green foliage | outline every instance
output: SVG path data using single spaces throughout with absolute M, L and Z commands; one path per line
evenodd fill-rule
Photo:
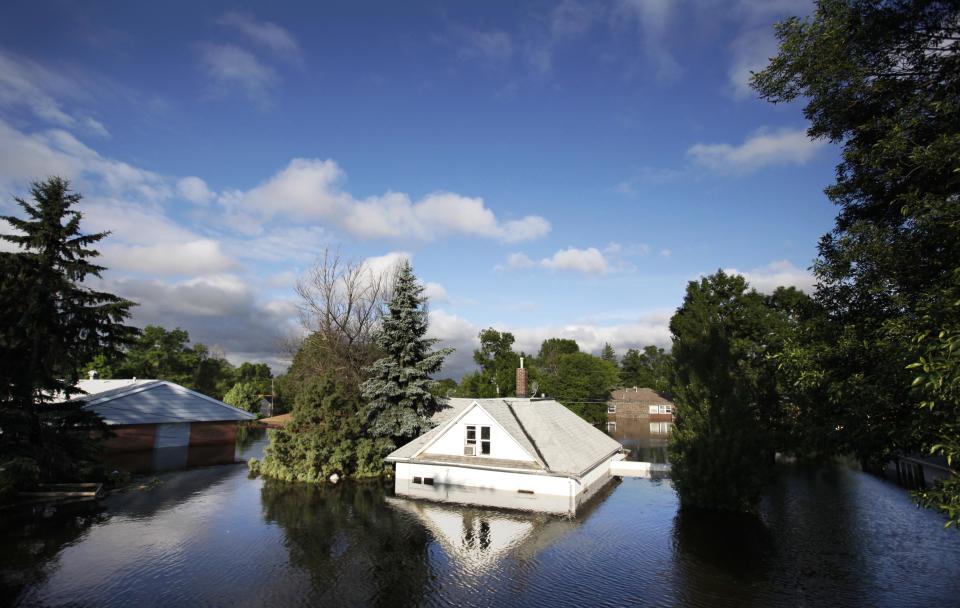
M 944 456 L 949 467 L 957 468 L 960 464 L 960 326 L 954 318 L 950 328 L 925 332 L 916 339 L 920 354 L 917 361 L 908 366 L 918 374 L 912 383 L 925 397 L 920 406 L 928 423 L 934 426 L 937 442 L 929 447 L 929 454 Z M 931 488 L 918 492 L 918 500 L 925 506 L 940 509 L 947 517 L 947 526 L 960 524 L 960 474 L 955 472 L 950 476 L 940 481 Z
M 844 412 L 837 449 L 852 449 L 864 460 L 876 465 L 893 453 L 922 451 L 937 441 L 936 424 L 929 410 L 918 412 L 906 366 L 916 359 L 912 338 L 931 325 L 939 328 L 953 300 L 946 296 L 960 262 L 960 206 L 957 199 L 960 186 L 960 109 L 956 92 L 960 83 L 960 59 L 955 42 L 960 34 L 960 7 L 954 2 L 924 1 L 880 2 L 821 0 L 810 20 L 791 19 L 776 26 L 781 51 L 753 81 L 761 96 L 776 103 L 804 99 L 810 135 L 839 143 L 843 149 L 836 182 L 825 191 L 839 209 L 834 229 L 821 239 L 815 271 L 819 282 L 816 298 L 826 311 L 830 326 L 827 332 L 809 334 L 810 341 L 793 344 L 786 361 L 809 390 L 817 384 L 824 402 Z M 818 413 L 816 423 L 828 420 Z
M 36 463 L 42 479 L 75 479 L 95 475 L 93 462 L 99 446 L 90 436 L 104 428 L 98 416 L 80 409 L 80 404 L 52 404 L 53 395 L 77 395 L 76 383 L 82 362 L 98 355 L 112 358 L 136 331 L 124 323 L 132 303 L 114 295 L 93 290 L 83 283 L 91 277 L 99 277 L 104 268 L 90 261 L 100 254 L 89 247 L 108 235 L 104 233 L 83 235 L 80 228 L 81 214 L 73 208 L 82 198 L 70 190 L 68 181 L 55 177 L 31 185 L 32 202 L 15 199 L 28 218 L 2 216 L 18 233 L 0 235 L 2 239 L 19 247 L 16 253 L 0 253 L 0 438 L 0 461 L 8 463 L 16 459 L 29 459 Z
M 259 394 L 271 394 L 271 381 L 273 377 L 272 371 L 268 365 L 263 363 L 256 363 L 244 362 L 235 370 L 235 377 L 237 382 L 248 383 L 253 385 Z
M 615 365 L 617 365 L 618 362 L 615 350 L 609 343 L 605 343 L 601 352 L 600 358 L 605 361 L 609 362 Z
M 256 385 L 250 382 L 237 382 L 226 394 L 223 399 L 225 403 L 246 411 L 257 413 L 259 412 L 260 394 L 257 389 Z
M 244 363 L 249 380 L 239 378 L 232 365 L 221 355 L 212 354 L 206 345 L 198 343 L 191 346 L 188 332 L 180 328 L 169 330 L 159 326 L 148 325 L 141 333 L 124 351 L 122 356 L 108 362 L 103 356 L 94 358 L 86 366 L 86 370 L 96 370 L 101 378 L 142 378 L 167 380 L 219 399 L 238 381 L 257 381 L 259 385 L 266 365 Z
M 628 349 L 621 360 L 619 373 L 621 386 L 630 387 L 641 387 L 650 388 L 661 393 L 669 393 L 670 381 L 672 370 L 672 356 L 663 349 L 650 344 L 644 348 L 642 352 L 635 349 Z
M 430 391 L 433 384 L 430 375 L 439 371 L 445 357 L 453 351 L 448 348 L 430 352 L 436 340 L 424 338 L 429 327 L 423 286 L 418 282 L 409 261 L 405 261 L 398 269 L 391 298 L 388 304 L 388 312 L 375 336 L 377 345 L 386 355 L 369 367 L 369 378 L 360 386 L 363 397 L 368 400 L 365 415 L 371 437 L 385 438 L 403 443 L 421 434 L 431 427 L 430 417 L 445 406 L 445 401 Z
M 361 404 L 343 383 L 326 376 L 307 382 L 298 395 L 293 408 L 292 421 L 283 428 L 269 430 L 270 439 L 262 461 L 251 460 L 250 465 L 252 472 L 281 480 L 314 483 L 324 483 L 333 474 L 343 477 L 371 477 L 381 475 L 384 471 L 383 457 L 392 445 L 386 438 L 373 439 L 364 435 L 361 423 Z
M 771 335 L 777 319 L 763 296 L 749 289 L 743 277 L 718 272 L 697 282 L 689 282 L 683 304 L 670 321 L 676 379 L 673 389 L 676 423 L 670 439 L 671 476 L 683 507 L 747 512 L 754 508 L 772 472 L 776 423 L 780 401 L 776 390 L 775 361 L 770 357 Z
M 537 355 L 536 360 L 537 367 L 545 374 L 550 375 L 554 375 L 558 372 L 559 358 L 564 355 L 580 352 L 579 346 L 575 340 L 560 338 L 551 338 L 544 340 Z
M 454 380 L 450 378 L 446 378 L 436 381 L 431 385 L 430 390 L 436 397 L 444 398 L 457 395 L 458 383 Z
M 810 135 L 841 144 L 842 155 L 836 182 L 825 191 L 839 209 L 834 229 L 821 239 L 815 272 L 819 281 L 816 299 L 825 311 L 823 328 L 807 327 L 787 343 L 780 359 L 790 397 L 803 403 L 798 416 L 808 447 L 817 432 L 829 438 L 814 449 L 829 452 L 852 451 L 873 466 L 894 454 L 939 451 L 956 439 L 956 429 L 943 425 L 943 416 L 956 416 L 951 406 L 918 407 L 908 365 L 936 358 L 938 340 L 949 340 L 954 323 L 955 273 L 960 267 L 960 107 L 956 93 L 960 85 L 960 4 L 944 1 L 869 2 L 861 0 L 820 0 L 811 19 L 790 19 L 776 26 L 781 49 L 766 69 L 754 76 L 753 84 L 761 96 L 776 103 L 804 99 Z M 957 504 L 957 485 L 923 502 L 942 506 L 953 522 L 955 515 L 944 505 Z M 940 372 L 935 364 L 921 376 L 927 404 L 933 403 L 931 377 Z M 919 351 L 913 337 L 923 335 Z
M 474 351 L 473 356 L 475 362 L 480 368 L 480 377 L 470 380 L 471 386 L 477 392 L 469 394 L 464 393 L 463 396 L 478 397 L 516 396 L 516 370 L 519 366 L 521 356 L 511 349 L 516 339 L 511 332 L 500 332 L 492 328 L 486 328 L 479 333 L 480 349 Z
M 545 373 L 540 376 L 541 391 L 560 402 L 594 425 L 606 421 L 606 402 L 609 398 L 610 392 L 618 383 L 618 373 L 615 364 L 584 352 L 572 352 L 558 356 L 556 362 L 556 373 Z

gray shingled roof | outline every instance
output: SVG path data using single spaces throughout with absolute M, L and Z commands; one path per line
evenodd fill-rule
M 103 418 L 108 425 L 151 424 L 187 422 L 241 421 L 256 419 L 255 415 L 171 382 L 159 380 L 123 386 L 95 394 L 76 397 L 70 401 L 86 401 L 86 409 L 93 410 Z
M 414 455 L 445 431 L 459 414 L 475 402 L 486 411 L 520 444 L 533 460 L 544 465 L 544 472 L 576 476 L 582 475 L 599 462 L 621 449 L 620 443 L 594 427 L 561 404 L 552 400 L 522 399 L 476 399 L 454 398 L 449 400 L 450 407 L 433 416 L 438 426 L 396 450 L 386 458 L 390 461 L 428 460 L 430 456 L 422 454 L 414 459 Z M 476 464 L 483 464 L 483 457 L 476 457 Z

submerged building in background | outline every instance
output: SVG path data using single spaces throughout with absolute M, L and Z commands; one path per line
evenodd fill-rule
M 234 461 L 238 423 L 257 419 L 255 415 L 169 381 L 132 379 L 102 380 L 91 379 L 79 382 L 79 387 L 87 393 L 70 400 L 85 403 L 84 408 L 96 412 L 105 422 L 112 433 L 104 441 L 105 461 L 120 468 L 136 471 L 175 469 L 197 465 L 220 464 Z
M 434 416 L 436 427 L 390 454 L 386 461 L 396 463 L 395 490 L 398 495 L 441 501 L 574 515 L 580 505 L 613 479 L 609 464 L 624 457 L 620 443 L 588 423 L 561 404 L 553 400 L 513 398 L 495 399 L 451 398 L 448 408 Z

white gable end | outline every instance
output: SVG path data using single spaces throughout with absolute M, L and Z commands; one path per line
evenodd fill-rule
M 475 456 L 482 458 L 490 458 L 531 462 L 535 462 L 534 458 L 522 447 L 478 404 L 473 404 L 448 429 L 422 450 L 421 455 L 432 454 L 455 456 L 464 456 L 467 436 L 467 426 L 476 426 Z M 490 454 L 481 454 L 481 427 L 488 427 L 490 434 Z

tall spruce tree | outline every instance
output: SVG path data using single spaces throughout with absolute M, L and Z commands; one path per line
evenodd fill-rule
M 416 436 L 431 428 L 430 417 L 445 406 L 444 399 L 433 394 L 430 389 L 434 382 L 429 376 L 439 371 L 445 357 L 454 350 L 446 348 L 430 352 L 436 340 L 425 338 L 428 325 L 426 298 L 409 262 L 405 260 L 398 269 L 388 311 L 376 336 L 377 345 L 387 354 L 368 368 L 369 378 L 361 386 L 362 395 L 367 400 L 366 413 L 369 433 L 375 437 L 389 438 L 399 444 Z
M 4 431 L 0 435 L 0 457 L 22 456 L 36 460 L 43 474 L 52 476 L 57 465 L 77 460 L 76 449 L 87 443 L 83 429 L 92 423 L 76 405 L 52 404 L 54 394 L 76 395 L 75 385 L 82 364 L 98 354 L 113 354 L 135 334 L 135 329 L 124 324 L 133 303 L 111 294 L 94 290 L 83 282 L 90 277 L 98 277 L 104 268 L 89 261 L 100 254 L 89 247 L 104 238 L 108 233 L 83 235 L 80 229 L 81 213 L 73 208 L 81 199 L 81 195 L 70 190 L 66 179 L 55 177 L 31 185 L 32 203 L 14 198 L 28 217 L 1 216 L 16 232 L 0 238 L 16 245 L 19 251 L 0 253 L 0 419 Z

